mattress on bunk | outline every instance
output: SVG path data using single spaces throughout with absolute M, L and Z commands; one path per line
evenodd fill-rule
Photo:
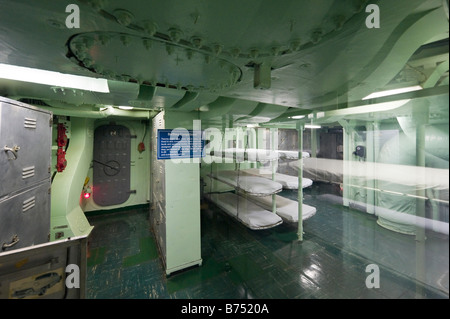
M 208 198 L 229 215 L 235 218 L 252 230 L 257 230 L 270 228 L 280 224 L 284 221 L 279 216 L 249 201 L 241 196 L 231 193 L 217 193 L 213 194 L 209 194 Z
M 286 189 L 298 189 L 298 177 L 279 173 L 275 173 L 275 182 L 279 183 Z M 246 174 L 263 177 L 272 180 L 272 173 L 266 169 L 262 169 L 252 168 L 250 169 L 241 170 Z M 302 188 L 308 187 L 312 185 L 313 181 L 308 178 L 302 178 Z
M 275 152 L 270 150 L 260 149 L 250 148 L 252 149 L 236 148 L 229 148 L 222 150 L 215 150 L 209 155 L 216 156 L 224 158 L 231 158 L 236 160 L 236 162 L 248 161 L 255 162 L 266 162 L 273 161 L 278 159 L 278 154 Z
M 277 150 L 278 155 L 280 159 L 294 160 L 299 158 L 298 153 L 300 152 L 296 151 L 280 150 Z M 307 152 L 302 152 L 302 157 L 305 158 L 309 158 L 310 156 L 311 155 Z
M 293 200 L 286 198 L 282 196 L 276 195 L 276 213 L 284 220 L 288 222 L 298 222 L 298 201 Z M 249 197 L 250 200 L 256 204 L 268 210 L 272 208 L 272 197 L 265 197 L 251 198 Z M 315 207 L 303 204 L 302 209 L 302 221 L 306 220 L 315 215 L 316 211 Z
M 303 174 L 309 178 L 315 181 L 321 181 L 333 183 L 343 183 L 343 160 L 320 158 L 308 158 L 303 160 Z M 359 162 L 355 162 L 351 164 L 356 164 L 355 165 Z
M 235 187 L 244 192 L 257 196 L 266 196 L 274 194 L 282 191 L 283 186 L 279 183 L 268 179 L 263 177 L 255 176 L 246 174 L 240 171 L 225 170 L 219 171 L 209 174 L 214 178 L 220 181 Z

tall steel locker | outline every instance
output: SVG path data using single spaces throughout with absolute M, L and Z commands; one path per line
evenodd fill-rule
M 29 105 L 5 98 L 0 97 L 0 253 L 30 246 L 44 243 L 49 241 L 50 225 L 51 154 L 52 138 L 52 113 Z
M 200 222 L 199 164 L 191 163 L 182 163 L 176 164 L 169 160 L 158 160 L 157 156 L 158 144 L 157 134 L 159 129 L 175 128 L 174 123 L 167 125 L 166 112 L 162 112 L 153 118 L 151 156 L 151 171 L 152 207 L 150 214 L 151 224 L 165 269 L 167 275 L 192 266 L 202 264 L 201 253 L 201 245 Z M 180 112 L 174 116 L 179 116 Z

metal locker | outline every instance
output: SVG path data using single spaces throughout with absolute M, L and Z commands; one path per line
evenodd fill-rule
M 47 111 L 43 111 L 26 104 L 0 97 L 0 198 L 8 194 L 33 185 L 51 177 L 51 151 L 52 129 L 52 113 Z
M 12 194 L 5 199 L 0 199 L 0 252 L 12 250 L 46 242 L 49 240 L 50 220 L 50 182 L 46 181 L 38 184 L 28 189 Z
M 29 105 L 5 98 L 0 97 L 0 252 L 48 242 L 50 229 L 50 219 L 51 157 L 52 135 L 52 113 Z

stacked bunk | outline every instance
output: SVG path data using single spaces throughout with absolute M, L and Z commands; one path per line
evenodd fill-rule
M 298 177 L 279 173 L 275 173 L 274 181 L 280 183 L 284 189 L 292 189 L 290 190 L 298 189 Z M 255 176 L 259 176 L 267 179 L 272 181 L 272 174 L 269 170 L 265 169 L 260 169 L 253 168 L 241 170 L 241 173 Z M 302 178 L 302 188 L 310 187 L 314 182 L 308 178 Z
M 268 210 L 248 200 L 244 197 L 234 193 L 228 192 L 226 193 L 214 193 L 207 195 L 210 200 L 230 216 L 234 218 L 252 230 L 260 230 L 274 227 L 282 223 L 284 221 L 276 214 L 274 214 Z
M 281 184 L 261 177 L 248 175 L 240 172 L 240 170 L 224 170 L 208 174 L 208 176 L 234 188 L 236 193 L 227 192 L 225 193 L 210 193 L 206 197 L 229 215 L 237 220 L 252 230 L 268 229 L 277 226 L 283 222 L 280 216 L 270 211 L 271 208 L 266 209 L 247 199 L 253 197 L 265 198 L 280 192 L 283 188 Z
M 275 195 L 285 189 L 298 189 L 298 177 L 277 173 L 273 174 L 276 178 L 272 179 L 272 173 L 266 169 L 239 169 L 235 170 L 223 170 L 208 174 L 209 177 L 234 188 L 235 192 L 219 193 L 210 192 L 206 197 L 229 215 L 237 220 L 252 230 L 266 229 L 277 226 L 284 221 L 289 222 L 298 222 L 298 202 L 278 195 Z M 234 159 L 245 161 L 255 161 L 264 162 L 276 160 L 280 158 L 298 159 L 298 152 L 292 151 L 275 151 L 257 150 L 253 149 L 244 151 L 232 149 L 221 152 L 215 152 L 213 156 L 228 156 L 232 155 Z M 316 213 L 316 209 L 311 206 L 303 204 L 302 209 L 302 220 L 306 220 Z M 312 180 L 308 179 L 302 179 L 302 188 L 312 186 Z M 308 155 L 305 151 L 303 156 Z
M 281 217 L 285 221 L 294 223 L 298 222 L 298 201 L 289 199 L 280 195 L 276 195 L 276 214 Z M 272 206 L 272 198 L 262 197 L 247 197 L 250 201 L 261 207 L 269 210 Z M 315 215 L 316 211 L 315 207 L 304 204 L 302 204 L 302 219 L 303 221 Z

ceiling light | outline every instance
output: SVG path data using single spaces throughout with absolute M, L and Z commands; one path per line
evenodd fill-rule
M 130 110 L 134 108 L 131 106 L 118 106 L 119 109 L 126 110 Z
M 65 74 L 57 72 L 24 67 L 5 64 L 0 64 L 0 78 L 12 80 L 28 82 L 67 88 L 84 90 L 105 93 L 109 93 L 109 89 L 107 80 L 74 75 Z
M 305 117 L 305 115 L 298 115 L 289 117 L 291 119 L 301 119 Z
M 376 98 L 393 95 L 420 90 L 422 89 L 422 87 L 418 85 L 417 86 L 413 86 L 409 87 L 395 89 L 377 92 L 375 92 L 363 98 L 362 100 L 364 100 Z
M 319 125 L 305 124 L 305 128 L 310 129 L 318 129 L 322 127 Z

